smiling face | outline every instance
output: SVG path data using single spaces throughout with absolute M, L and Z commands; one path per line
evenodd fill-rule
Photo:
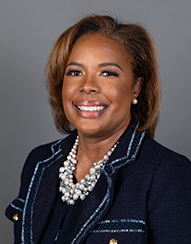
M 125 51 L 122 45 L 119 43 L 98 33 L 91 35 L 86 35 L 78 39 L 74 45 L 69 58 L 66 70 L 64 75 L 62 93 L 63 105 L 66 116 L 72 125 L 77 128 L 79 134 L 82 134 L 86 136 L 97 137 L 104 139 L 108 138 L 114 134 L 121 135 L 129 124 L 131 118 L 131 114 L 130 110 L 132 99 L 138 96 L 141 87 L 141 83 L 139 80 L 135 85 L 130 61 L 124 55 Z

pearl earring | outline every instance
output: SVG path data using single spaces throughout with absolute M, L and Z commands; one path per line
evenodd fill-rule
M 132 104 L 136 105 L 138 102 L 139 101 L 135 98 L 132 99 Z

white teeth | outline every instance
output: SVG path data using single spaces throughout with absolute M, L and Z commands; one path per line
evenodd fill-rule
M 103 106 L 89 106 L 91 107 L 83 106 L 78 106 L 77 105 L 78 109 L 85 111 L 100 111 L 105 109 L 107 107 Z

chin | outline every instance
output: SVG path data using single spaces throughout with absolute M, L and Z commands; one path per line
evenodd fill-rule
M 92 123 L 91 121 L 89 122 L 86 121 L 85 123 L 79 123 L 75 125 L 75 127 L 78 131 L 79 132 L 83 134 L 83 135 L 92 136 L 96 136 L 96 137 L 102 134 L 103 134 L 104 129 L 103 131 L 100 127 L 100 123 Z
M 100 128 L 94 128 L 96 127 L 93 128 L 89 127 L 87 128 L 86 126 L 84 127 L 77 128 L 78 131 L 84 135 L 88 136 L 92 136 L 90 137 L 95 136 L 96 136 L 96 137 L 100 135 L 101 137 L 102 131 L 101 133 Z

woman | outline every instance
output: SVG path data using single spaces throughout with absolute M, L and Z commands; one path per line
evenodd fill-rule
M 50 55 L 47 66 L 46 79 L 56 126 L 60 132 L 70 134 L 67 138 L 38 147 L 29 154 L 22 173 L 20 193 L 7 209 L 6 215 L 15 222 L 15 243 L 58 243 L 138 243 L 166 244 L 191 243 L 191 165 L 188 159 L 165 148 L 153 140 L 159 109 L 160 95 L 157 58 L 153 42 L 147 31 L 137 24 L 122 24 L 108 16 L 95 15 L 86 17 L 64 32 L 57 41 Z

